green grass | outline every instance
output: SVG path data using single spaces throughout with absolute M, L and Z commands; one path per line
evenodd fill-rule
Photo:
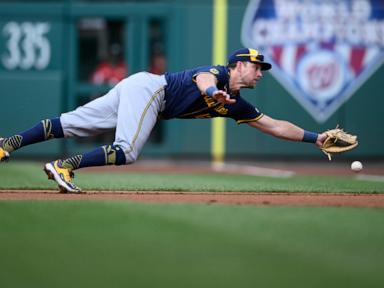
M 384 208 L 284 207 L 243 206 L 196 204 L 147 204 L 124 201 L 83 201 L 0 201 L 0 288 L 123 287 L 240 287 L 297 288 L 384 287 L 384 282 Z M 193 174 L 84 173 L 80 171 L 75 180 L 78 185 L 86 190 L 128 190 L 231 191 L 290 191 L 376 193 L 384 193 L 383 183 L 359 181 L 351 177 L 296 177 L 285 179 L 235 175 Z M 11 162 L 0 166 L 0 189 L 56 189 L 56 184 L 47 180 L 40 164 L 25 162 Z
M 364 193 L 384 193 L 384 187 L 383 182 L 363 181 L 357 180 L 353 177 L 311 176 L 298 176 L 286 179 L 240 175 L 208 174 L 163 174 L 147 173 L 143 174 L 135 173 L 113 173 L 109 172 L 85 173 L 80 170 L 74 180 L 77 185 L 85 190 L 120 190 L 143 191 L 155 190 L 168 191 L 246 191 L 263 192 L 267 191 L 276 192 L 328 192 L 337 193 L 341 192 Z M 56 184 L 52 181 L 47 181 L 46 176 L 42 171 L 42 166 L 35 163 L 21 162 L 12 162 L 0 166 L 0 189 L 56 189 Z
M 0 287 L 57 287 L 263 287 L 383 287 L 384 281 L 383 269 L 384 265 L 384 209 L 334 208 L 301 208 L 168 204 L 145 204 L 125 202 L 77 201 L 0 201 Z

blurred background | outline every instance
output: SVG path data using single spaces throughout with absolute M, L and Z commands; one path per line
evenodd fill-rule
M 169 71 L 177 71 L 201 65 L 226 63 L 212 63 L 213 15 L 214 1 L 200 0 L 90 1 L 81 0 L 15 1 L 0 1 L 0 136 L 7 136 L 30 127 L 39 120 L 57 116 L 104 94 L 121 79 L 133 73 L 144 70 L 159 74 Z M 384 97 L 382 97 L 384 73 L 382 65 L 384 40 L 383 7 L 382 1 L 327 1 L 344 4 L 340 9 L 352 13 L 354 8 L 366 11 L 369 4 L 369 18 L 373 24 L 361 33 L 372 35 L 381 41 L 373 44 L 377 57 L 366 67 L 373 66 L 367 77 L 359 78 L 349 77 L 349 85 L 356 84 L 349 98 L 341 103 L 327 118 L 320 121 L 287 89 L 287 85 L 267 71 L 255 90 L 244 91 L 243 96 L 266 114 L 278 119 L 287 119 L 309 130 L 320 131 L 333 128 L 338 124 L 348 131 L 359 135 L 360 143 L 358 149 L 344 155 L 340 159 L 355 158 L 377 160 L 384 160 L 384 138 L 383 117 Z M 153 159 L 174 158 L 209 159 L 211 154 L 211 120 L 172 120 L 158 122 L 140 157 Z M 311 145 L 285 142 L 265 135 L 245 125 L 237 125 L 233 120 L 226 120 L 226 159 L 250 160 L 261 159 L 316 159 L 324 156 Z M 290 21 L 289 16 L 276 13 L 278 7 L 289 5 L 299 9 L 304 1 L 265 1 L 227 0 L 227 53 L 253 41 L 243 36 L 245 14 L 252 15 L 251 22 L 260 16 L 266 19 L 281 17 L 282 21 Z M 70 140 L 55 140 L 21 149 L 15 156 L 21 158 L 47 157 L 53 158 L 59 155 L 79 153 L 98 145 L 111 143 L 115 134 L 111 133 L 93 138 Z M 275 65 L 277 74 L 284 75 L 284 69 Z M 352 45 L 364 48 L 367 42 L 357 42 Z M 290 78 L 301 77 L 297 71 Z M 260 46 L 267 50 L 266 43 L 260 42 Z M 348 45 L 350 38 L 345 38 L 343 44 Z M 296 14 L 296 23 L 303 24 Z M 341 28 L 349 23 L 341 21 Z M 313 1 L 314 5 L 320 5 L 318 1 Z M 341 41 L 331 37 L 333 42 Z M 287 52 L 283 57 L 290 57 Z

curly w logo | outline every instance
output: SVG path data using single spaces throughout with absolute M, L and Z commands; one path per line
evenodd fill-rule
M 281 0 L 251 0 L 248 5 L 243 22 L 242 33 L 242 41 L 245 46 L 258 48 L 273 65 L 272 74 L 318 122 L 325 122 L 384 62 L 384 1 L 366 0 L 331 0 L 327 1 Z

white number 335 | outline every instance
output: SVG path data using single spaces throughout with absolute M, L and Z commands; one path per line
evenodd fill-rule
M 26 22 L 21 23 L 13 22 L 7 22 L 2 29 L 2 33 L 6 38 L 6 50 L 1 59 L 3 66 L 7 69 L 11 70 L 19 68 L 26 70 L 32 69 L 34 68 L 40 70 L 45 69 L 49 64 L 51 56 L 51 49 L 49 41 L 45 35 L 50 29 L 50 24 L 41 22 L 36 23 Z

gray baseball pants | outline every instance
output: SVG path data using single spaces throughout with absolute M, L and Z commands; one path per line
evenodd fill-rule
M 120 82 L 106 94 L 70 112 L 62 114 L 60 118 L 64 134 L 64 137 L 84 137 L 96 135 L 116 128 L 115 139 L 113 145 L 117 145 L 121 147 L 125 154 L 127 164 L 135 162 L 139 155 L 153 128 L 158 118 L 158 114 L 164 109 L 165 102 L 164 97 L 164 89 L 166 85 L 165 77 L 145 72 L 134 74 Z

